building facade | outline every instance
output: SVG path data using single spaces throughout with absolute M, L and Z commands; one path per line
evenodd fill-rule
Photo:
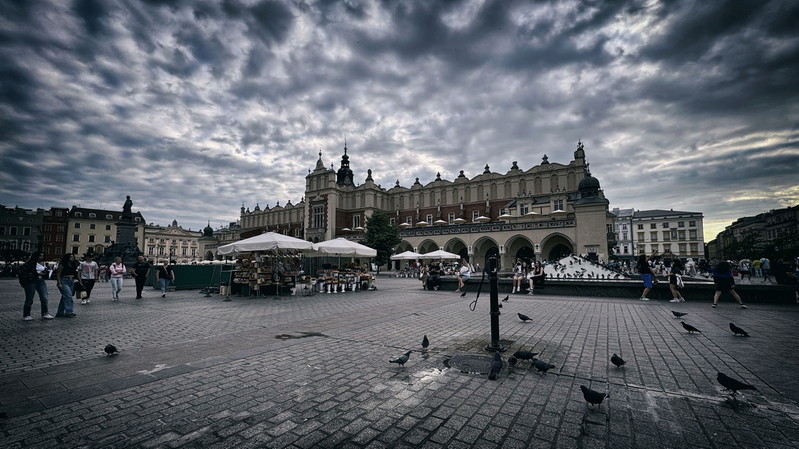
M 103 254 L 106 248 L 117 240 L 117 223 L 122 220 L 122 212 L 98 209 L 92 209 L 73 206 L 69 211 L 65 247 L 65 251 L 73 254 L 82 255 L 89 252 L 99 255 Z M 134 232 L 137 247 L 141 250 L 144 237 L 145 222 L 141 212 L 135 212 L 132 217 L 136 224 Z
M 56 207 L 52 207 L 49 211 L 45 211 L 43 218 L 42 237 L 42 243 L 39 249 L 44 252 L 45 260 L 50 261 L 55 261 L 60 260 L 66 250 L 67 230 L 69 214 L 69 208 Z
M 790 207 L 768 211 L 754 216 L 741 217 L 725 228 L 722 232 L 718 233 L 715 239 L 708 243 L 709 256 L 724 259 L 732 256 L 725 253 L 724 249 L 735 243 L 742 242 L 747 239 L 751 239 L 756 248 L 752 248 L 753 252 L 772 255 L 780 252 L 782 247 L 792 247 L 799 238 L 799 205 Z
M 645 254 L 649 256 L 661 256 L 678 257 L 682 259 L 692 258 L 696 260 L 704 258 L 703 219 L 703 214 L 699 212 L 691 212 L 668 210 L 650 210 L 640 211 L 636 210 L 633 214 L 631 221 L 634 235 L 630 234 L 637 254 Z
M 362 235 L 367 219 L 378 209 L 389 214 L 391 224 L 398 227 L 402 242 L 396 247 L 395 252 L 411 250 L 423 253 L 439 249 L 459 254 L 483 265 L 490 256 L 497 256 L 501 267 L 510 267 L 516 258 L 529 260 L 556 259 L 572 253 L 603 261 L 608 260 L 608 239 L 614 239 L 612 216 L 598 180 L 590 174 L 583 144 L 579 141 L 573 160 L 566 164 L 550 162 L 545 154 L 539 165 L 523 170 L 514 161 L 506 173 L 492 172 L 487 164 L 482 174 L 469 179 L 462 170 L 454 180 L 447 180 L 438 175 L 434 180 L 423 185 L 418 179 L 408 188 L 397 184 L 388 190 L 376 184 L 369 169 L 363 184 L 355 185 L 346 144 L 339 169 L 326 168 L 320 151 L 316 166 L 306 177 L 305 197 L 298 204 L 251 210 L 241 207 L 242 238 L 266 231 L 275 231 L 313 241 L 323 241 L 339 237 L 357 239 Z
M 0 205 L 0 249 L 17 250 L 30 252 L 37 248 L 42 237 L 41 232 L 44 218 L 45 210 L 41 209 L 34 210 L 17 207 L 11 208 Z
M 212 230 L 209 225 L 203 232 L 184 229 L 179 225 L 176 219 L 171 224 L 165 227 L 150 223 L 144 227 L 144 255 L 151 261 L 157 261 L 168 259 L 174 262 L 184 264 L 195 263 L 204 260 L 209 245 L 215 247 L 216 239 L 211 235 L 209 239 L 207 234 L 212 234 Z

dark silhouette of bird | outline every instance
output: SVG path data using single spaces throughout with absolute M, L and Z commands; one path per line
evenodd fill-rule
M 729 323 L 730 330 L 737 336 L 737 335 L 741 335 L 745 337 L 749 336 L 748 332 L 740 328 L 732 323 Z
M 107 355 L 108 356 L 112 356 L 119 352 L 115 346 L 111 344 L 107 344 L 104 349 L 104 351 Z
M 625 361 L 615 353 L 613 353 L 611 359 L 610 358 L 611 363 L 617 367 L 620 367 L 626 364 L 626 361 Z
M 538 359 L 533 359 L 532 366 L 536 368 L 538 372 L 542 374 L 543 375 L 550 369 L 555 368 L 555 365 L 553 365 Z
M 496 380 L 502 368 L 503 364 L 500 352 L 496 351 L 494 354 L 491 364 L 490 372 L 488 378 L 490 380 Z
M 509 295 L 505 295 L 507 296 L 503 299 L 502 298 L 502 302 L 506 302 L 509 301 Z
M 391 360 L 388 361 L 391 363 L 396 363 L 402 366 L 409 360 L 410 355 L 412 351 L 407 351 L 401 356 Z
M 521 313 L 517 313 L 518 317 L 524 322 L 530 321 L 533 320 L 529 317 Z
M 516 359 L 523 360 L 532 360 L 540 353 L 536 352 L 525 351 L 519 350 L 521 351 L 516 351 L 513 355 Z
M 466 295 L 466 291 L 465 291 L 459 296 L 461 297 L 465 297 Z
M 683 321 L 679 322 L 681 323 L 682 327 L 690 333 L 696 332 L 701 333 L 701 331 L 696 328 L 695 327 L 688 324 Z
M 687 315 L 687 312 L 684 312 L 672 311 L 672 314 L 676 317 L 681 317 Z
M 518 360 L 516 357 L 512 356 L 508 358 L 508 365 L 511 367 L 515 367 L 518 361 Z
M 589 404 L 594 405 L 600 405 L 606 397 L 610 397 L 605 393 L 601 393 L 591 389 L 585 386 L 581 385 L 580 388 L 583 394 L 584 398 Z
M 717 376 L 717 380 L 727 391 L 732 391 L 732 395 L 736 395 L 737 391 L 744 390 L 753 390 L 758 391 L 756 387 L 753 386 L 732 378 L 718 371 Z
M 429 340 L 426 334 L 423 337 L 422 343 L 421 344 L 422 348 L 426 350 L 428 347 L 430 343 L 429 344 Z

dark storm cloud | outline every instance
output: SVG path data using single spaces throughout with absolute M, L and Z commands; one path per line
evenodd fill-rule
M 125 3 L 76 0 L 69 3 L 0 2 L 0 14 L 7 20 L 0 28 L 0 155 L 0 202 L 37 208 L 54 204 L 117 208 L 128 193 L 148 220 L 165 225 L 173 219 L 199 230 L 210 218 L 214 227 L 237 218 L 239 205 L 297 203 L 304 192 L 304 178 L 322 150 L 325 167 L 338 166 L 346 137 L 356 182 L 364 182 L 367 168 L 384 188 L 432 182 L 438 172 L 447 180 L 479 175 L 488 164 L 493 172 L 506 173 L 514 160 L 525 170 L 537 164 L 546 153 L 552 162 L 569 163 L 578 139 L 585 141 L 588 159 L 613 207 L 666 208 L 703 211 L 715 227 L 722 221 L 799 201 L 793 178 L 797 167 L 799 47 L 795 25 L 799 3 L 787 1 L 703 2 L 459 1 L 150 1 Z M 656 190 L 656 197 L 641 203 L 641 188 Z M 21 183 L 32 186 L 24 193 L 12 187 Z M 86 205 L 85 191 L 98 192 Z

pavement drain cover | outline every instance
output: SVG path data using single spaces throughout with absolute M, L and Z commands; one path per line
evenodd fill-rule
M 487 374 L 490 372 L 492 356 L 488 356 L 468 354 L 459 354 L 444 360 L 444 365 L 449 368 L 455 368 L 464 373 L 481 374 Z

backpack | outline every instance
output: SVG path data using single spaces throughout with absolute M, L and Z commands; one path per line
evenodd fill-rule
M 35 266 L 27 265 L 23 265 L 20 270 L 18 274 L 18 278 L 19 284 L 23 287 L 31 283 L 37 282 L 39 277 L 35 269 Z

